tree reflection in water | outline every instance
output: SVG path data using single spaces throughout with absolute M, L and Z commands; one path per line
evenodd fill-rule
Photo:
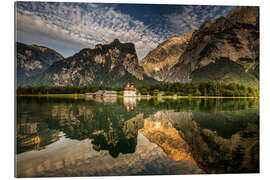
M 93 149 L 98 152 L 103 151 L 108 151 L 111 156 L 116 158 L 121 154 L 130 154 L 136 151 L 138 132 L 141 133 L 152 142 L 162 148 L 169 158 L 175 161 L 189 161 L 197 165 L 207 173 L 224 173 L 259 172 L 259 119 L 258 100 L 254 99 L 183 99 L 179 100 L 167 99 L 151 99 L 147 100 L 134 98 L 128 99 L 123 98 L 99 99 L 89 99 L 85 100 L 81 99 L 33 98 L 18 98 L 17 131 L 17 153 L 19 154 L 27 151 L 40 150 L 47 147 L 46 146 L 59 140 L 59 132 L 63 132 L 66 138 L 78 140 L 91 139 Z

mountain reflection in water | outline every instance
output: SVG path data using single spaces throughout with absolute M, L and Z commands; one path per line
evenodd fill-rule
M 121 98 L 68 99 L 17 97 L 17 177 L 70 176 L 113 175 L 160 174 L 186 174 L 209 173 L 242 173 L 259 172 L 259 112 L 257 99 L 182 99 L 178 100 L 166 99 L 151 99 Z

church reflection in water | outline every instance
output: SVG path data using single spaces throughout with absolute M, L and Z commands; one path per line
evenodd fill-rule
M 136 100 L 139 98 L 133 97 L 124 97 L 123 100 L 124 106 L 125 106 L 127 111 L 130 112 L 128 111 L 133 111 L 136 105 Z
M 78 175 L 120 175 L 143 174 L 228 173 L 259 172 L 259 166 L 259 136 L 258 124 L 259 120 L 258 109 L 258 102 L 251 100 L 210 100 L 162 100 L 154 99 L 146 100 L 130 97 L 120 99 L 114 98 L 97 98 L 85 100 L 27 99 L 19 99 L 18 104 L 17 145 L 18 174 L 22 177 L 48 176 L 51 172 L 51 176 L 74 176 L 72 169 L 80 168 Z M 66 162 L 62 169 L 57 167 L 59 162 Z M 99 166 L 89 171 L 88 167 Z M 34 162 L 33 157 L 38 157 Z M 97 164 L 103 165 L 103 168 Z
M 124 97 L 122 98 L 123 102 L 123 103 L 127 111 L 128 112 L 133 111 L 136 105 L 137 100 L 138 101 L 140 101 L 141 98 L 137 97 Z M 113 97 L 114 96 L 110 97 L 86 97 L 85 100 L 88 101 L 94 101 L 100 103 L 107 104 L 112 103 L 116 103 L 117 101 L 117 97 Z

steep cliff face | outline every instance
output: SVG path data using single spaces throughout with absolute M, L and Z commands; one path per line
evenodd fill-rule
M 208 21 L 201 26 L 198 30 L 194 32 L 185 51 L 180 58 L 178 63 L 173 67 L 170 75 L 168 76 L 167 81 L 173 82 L 178 81 L 192 81 L 194 77 L 190 76 L 192 72 L 201 68 L 209 66 L 213 63 L 214 64 L 222 58 L 227 58 L 234 64 L 236 63 L 241 65 L 245 70 L 243 77 L 251 75 L 257 77 L 259 76 L 257 68 L 259 63 L 259 21 L 258 23 L 259 9 L 256 7 L 238 7 L 226 17 L 222 17 L 213 22 Z M 201 73 L 199 77 L 205 77 L 203 76 L 209 72 Z M 215 81 L 222 80 L 224 79 L 220 78 Z M 255 79 L 251 78 L 248 80 L 252 81 Z M 214 72 L 211 76 L 216 76 Z M 228 72 L 224 75 L 232 73 Z
M 191 37 L 191 34 L 188 34 L 188 35 L 180 37 L 172 37 L 167 40 L 159 45 L 158 47 L 151 51 L 150 51 L 148 55 L 139 62 L 140 64 L 144 69 L 147 75 L 150 76 L 159 81 L 164 81 L 168 75 L 170 71 L 171 68 L 177 63 L 178 63 L 180 57 L 183 53 L 185 50 L 188 41 Z
M 194 80 L 197 81 L 214 81 L 239 82 L 250 86 L 244 82 L 252 82 L 252 87 L 254 84 L 258 85 L 259 73 L 259 7 L 237 7 L 226 16 L 228 17 L 222 17 L 213 22 L 209 21 L 205 22 L 199 29 L 193 32 L 191 37 L 185 38 L 185 42 L 179 36 L 179 39 L 174 39 L 174 44 L 179 44 L 178 49 L 173 45 L 170 46 L 169 40 L 159 46 L 143 59 L 141 63 L 148 75 L 158 80 L 169 82 L 189 82 Z M 223 69 L 218 67 L 212 74 L 207 71 L 200 72 L 199 76 L 194 76 L 199 73 L 191 74 L 195 71 L 205 67 L 208 69 L 214 66 L 210 64 L 215 64 L 224 59 L 230 60 L 231 64 L 235 67 L 239 64 L 240 72 L 244 67 L 244 73 L 236 79 L 234 78 L 225 80 L 221 77 L 216 79 L 208 79 L 204 77 L 207 75 L 213 77 Z M 233 76 L 231 74 L 237 73 L 238 69 L 234 72 L 222 72 L 225 77 Z M 174 58 L 169 57 L 172 53 L 164 53 L 176 50 L 175 51 Z M 156 56 L 156 54 L 161 54 L 164 56 Z M 157 60 L 151 62 L 151 58 Z
M 43 46 L 33 45 L 28 45 L 21 43 L 17 42 L 16 44 L 17 54 L 17 84 L 20 85 L 25 81 L 33 76 L 34 76 L 47 70 L 47 68 L 55 62 L 63 59 L 63 56 L 57 52 L 49 48 Z
M 65 86 L 70 85 L 74 86 L 95 85 L 123 85 L 130 81 L 139 82 L 154 82 L 153 79 L 146 76 L 142 67 L 139 66 L 135 48 L 134 44 L 130 43 L 121 43 L 116 38 L 112 43 L 104 45 L 100 44 L 96 45 L 95 49 L 83 49 L 78 53 L 73 56 L 63 60 L 63 61 L 54 63 L 50 68 L 39 77 L 34 80 L 34 84 L 45 85 Z

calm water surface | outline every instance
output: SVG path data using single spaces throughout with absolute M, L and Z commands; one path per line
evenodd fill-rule
M 157 99 L 116 98 L 96 99 L 78 99 L 23 97 L 17 97 L 17 143 L 16 164 L 17 177 L 71 176 L 137 175 L 164 174 L 189 174 L 212 173 L 255 173 L 259 171 L 259 101 L 255 99 Z

